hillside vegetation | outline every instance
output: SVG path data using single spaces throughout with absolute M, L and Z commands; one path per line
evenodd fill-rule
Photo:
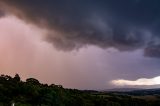
M 15 103 L 15 106 L 160 106 L 160 94 L 159 90 L 146 91 L 142 92 L 143 91 L 125 92 L 127 93 L 121 92 L 107 92 L 89 91 L 85 91 L 73 89 L 68 89 L 64 88 L 60 85 L 50 84 L 52 85 L 44 84 L 40 83 L 37 79 L 33 78 L 29 78 L 25 80 L 27 81 L 22 81 L 19 75 L 17 74 L 13 77 L 6 75 L 1 75 L 0 78 L 0 106 L 11 106 L 12 103 Z

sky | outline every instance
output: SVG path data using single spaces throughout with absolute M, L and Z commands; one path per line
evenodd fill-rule
M 0 3 L 0 74 L 7 74 L 13 76 L 17 73 L 20 75 L 23 80 L 30 77 L 36 78 L 43 83 L 63 85 L 66 88 L 87 89 L 100 90 L 116 88 L 155 88 L 160 87 L 160 33 L 159 29 L 160 25 L 160 11 L 159 0 L 100 0 L 66 0 L 31 0 L 1 0 Z

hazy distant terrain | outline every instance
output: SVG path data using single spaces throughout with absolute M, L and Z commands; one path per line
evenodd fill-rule
M 0 106 L 9 106 L 13 103 L 15 103 L 15 106 L 159 106 L 160 104 L 160 89 L 141 90 L 125 91 L 127 92 L 117 91 L 101 91 L 84 90 L 68 89 L 64 88 L 60 85 L 56 85 L 52 84 L 51 85 L 45 84 L 41 84 L 37 79 L 31 78 L 26 79 L 26 81 L 22 81 L 19 76 L 20 75 L 16 74 L 15 77 L 13 77 L 6 75 L 1 75 L 0 78 Z

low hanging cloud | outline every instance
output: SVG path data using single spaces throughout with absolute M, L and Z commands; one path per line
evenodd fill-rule
M 136 80 L 135 81 L 122 79 L 116 80 L 111 81 L 111 84 L 118 86 L 149 86 L 156 85 L 160 85 L 160 76 L 157 77 L 156 77 L 149 79 L 145 78 L 141 78 Z
M 145 55 L 146 56 L 154 57 L 154 51 L 149 48 L 152 46 L 157 46 L 158 51 L 160 48 L 156 45 L 160 45 L 160 34 L 159 30 L 160 22 L 160 9 L 159 5 L 160 1 L 156 0 L 155 1 L 145 0 L 123 0 L 119 1 L 115 0 L 107 0 L 103 1 L 91 0 L 72 0 L 68 1 L 64 0 L 53 0 L 55 1 L 49 0 L 39 0 L 41 1 L 36 0 L 32 1 L 26 0 L 0 0 L 0 7 L 8 14 L 14 15 L 28 23 L 31 23 L 49 31 L 46 36 L 46 40 L 54 45 L 57 49 L 70 51 L 71 50 L 83 47 L 89 45 L 95 45 L 102 48 L 108 48 L 113 47 L 121 51 L 127 51 L 139 49 L 144 49 Z M 155 55 L 156 58 L 160 56 Z

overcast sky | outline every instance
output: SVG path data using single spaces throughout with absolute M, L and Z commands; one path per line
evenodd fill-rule
M 66 88 L 89 89 L 106 89 L 123 87 L 151 88 L 160 87 L 160 33 L 159 29 L 160 25 L 160 0 L 150 0 L 80 0 L 38 0 L 1 0 L 0 3 L 0 74 L 8 74 L 13 76 L 18 72 L 24 81 L 25 78 L 32 77 L 36 78 L 42 82 L 50 84 L 53 83 L 62 85 Z

